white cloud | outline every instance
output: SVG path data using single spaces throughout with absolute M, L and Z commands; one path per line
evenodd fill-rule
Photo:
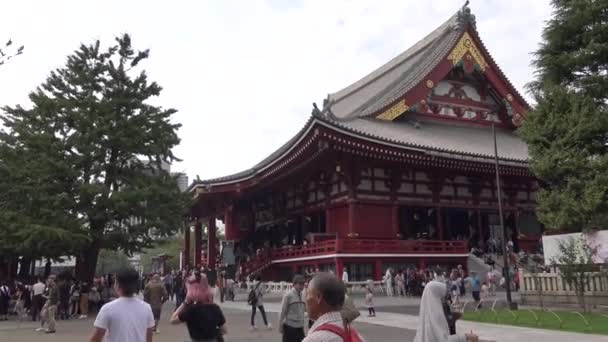
M 227 175 L 250 167 L 272 152 L 299 130 L 308 118 L 313 100 L 320 105 L 327 93 L 337 91 L 365 75 L 409 47 L 447 19 L 462 5 L 462 1 L 443 0 L 427 1 L 277 1 L 117 1 L 39 1 L 12 1 L 3 5 L 4 16 L 0 24 L 1 39 L 8 38 L 26 46 L 25 54 L 0 69 L 0 105 L 26 102 L 28 92 L 44 80 L 50 70 L 63 64 L 66 56 L 82 42 L 87 43 L 99 38 L 106 42 L 122 32 L 131 33 L 136 48 L 151 48 L 151 58 L 144 65 L 151 77 L 165 88 L 158 101 L 162 106 L 180 109 L 174 120 L 183 124 L 180 134 L 182 141 L 175 153 L 185 161 L 172 168 L 186 171 L 191 178 L 198 174 L 202 179 Z M 471 6 L 483 40 L 497 62 L 519 90 L 532 78 L 530 53 L 537 48 L 544 20 L 548 19 L 551 10 L 548 1 L 474 1 Z

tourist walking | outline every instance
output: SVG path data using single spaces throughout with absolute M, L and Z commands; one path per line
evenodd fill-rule
M 497 277 L 496 272 L 495 272 L 493 267 L 488 271 L 487 276 L 487 278 L 489 294 L 490 296 L 494 296 L 497 294 L 495 293 L 496 289 Z
M 397 285 L 397 291 L 399 296 L 404 296 L 406 295 L 405 284 L 405 276 L 403 272 L 403 270 L 400 270 L 395 277 L 396 287 Z
M 342 278 L 342 282 L 346 284 L 347 283 L 349 282 L 349 277 L 346 267 L 343 268 Z
M 163 303 L 168 299 L 168 294 L 165 287 L 162 283 L 158 274 L 154 274 L 151 280 L 146 286 L 144 290 L 144 299 L 151 307 L 155 322 L 154 331 L 155 333 L 159 333 L 158 327 L 158 323 L 160 319 L 162 308 Z
M 252 306 L 251 321 L 250 319 L 251 327 L 252 331 L 257 329 L 255 323 L 256 309 L 259 309 L 261 315 L 264 323 L 268 330 L 272 329 L 271 328 L 271 324 L 268 322 L 263 302 L 263 297 L 266 291 L 266 285 L 262 281 L 261 276 L 257 276 L 254 284 L 254 288 L 249 294 L 248 303 Z
M 46 285 L 42 281 L 42 280 L 39 276 L 36 283 L 32 287 L 32 302 L 31 309 L 32 321 L 37 321 L 43 307 L 45 303 L 45 300 L 43 296 L 46 288 Z
M 300 342 L 305 338 L 304 327 L 307 321 L 305 317 L 306 308 L 303 299 L 302 292 L 304 288 L 305 278 L 301 275 L 295 275 L 293 279 L 293 288 L 285 294 L 282 299 L 281 308 L 278 325 L 279 332 L 282 334 L 282 342 Z
M 444 297 L 446 296 L 447 290 L 446 284 L 436 281 L 431 281 L 424 288 L 420 305 L 420 311 L 417 330 L 414 342 L 474 342 L 478 341 L 478 337 L 474 334 L 458 335 L 450 335 L 450 330 L 447 317 L 443 308 Z
M 368 316 L 370 317 L 374 317 L 376 316 L 375 307 L 373 301 L 373 293 L 372 289 L 369 285 L 367 286 L 366 287 L 366 291 L 365 302 L 364 300 L 365 305 L 368 309 Z
M 460 296 L 463 297 L 465 296 L 466 292 L 465 283 L 466 275 L 462 265 L 458 264 L 457 268 L 459 275 L 460 280 L 461 280 L 459 284 Z
M 477 304 L 477 308 L 478 306 L 479 308 L 480 302 L 481 281 L 478 275 L 474 270 L 473 272 L 472 270 L 470 279 L 472 295 Z
M 173 286 L 175 294 L 176 305 L 176 309 L 184 302 L 186 294 L 184 279 L 186 277 L 181 274 L 177 274 L 174 279 L 174 282 Z
M 80 306 L 79 304 L 80 312 L 80 319 L 86 319 L 88 316 L 89 301 L 90 285 L 85 281 L 81 283 L 80 292 Z
M 73 318 L 77 318 L 80 311 L 79 306 L 80 308 L 80 290 L 81 288 L 80 283 L 77 279 L 71 286 L 70 291 L 70 313 Z
M 308 286 L 305 300 L 310 318 L 315 321 L 303 342 L 341 342 L 349 340 L 353 342 L 360 341 L 364 342 L 364 340 L 358 333 L 355 328 L 344 322 L 340 310 L 344 303 L 346 289 L 344 283 L 333 274 L 325 273 L 319 273 L 313 277 Z
M 8 315 L 9 305 L 11 297 L 11 293 L 6 281 L 3 281 L 0 286 L 0 321 L 4 321 L 8 320 Z
M 37 331 L 44 331 L 47 333 L 56 333 L 56 318 L 57 310 L 59 302 L 59 291 L 54 276 L 50 276 L 47 282 L 48 293 L 46 302 L 42 310 L 41 325 Z M 46 323 L 48 324 L 48 328 L 44 330 L 44 325 Z
M 190 337 L 193 342 L 197 342 L 201 341 L 208 342 L 219 342 L 223 341 L 223 335 L 227 333 L 226 320 L 219 306 L 212 301 L 213 296 L 209 286 L 196 287 L 196 293 L 190 293 L 187 297 L 188 299 L 182 303 L 172 315 L 170 322 L 173 324 L 186 323 Z M 190 284 L 207 282 L 206 277 L 197 272 L 193 280 Z M 189 291 L 194 290 L 194 286 L 189 286 Z
M 168 273 L 163 279 L 163 283 L 165 287 L 168 297 L 169 300 L 173 300 L 174 293 L 173 284 L 173 277 L 172 273 Z
M 116 277 L 118 298 L 102 306 L 94 323 L 94 330 L 89 342 L 100 342 L 105 338 L 105 342 L 152 342 L 153 329 L 156 325 L 150 305 L 142 301 L 135 296 L 139 289 L 139 276 L 137 271 L 131 268 L 127 268 L 118 272 Z
M 15 311 L 17 315 L 17 322 L 21 322 L 25 319 L 26 311 L 26 299 L 29 294 L 25 287 L 22 283 L 18 283 L 16 288 L 15 303 Z
M 391 268 L 388 268 L 383 279 L 386 285 L 387 296 L 389 296 L 389 297 L 394 295 L 393 285 L 392 272 Z

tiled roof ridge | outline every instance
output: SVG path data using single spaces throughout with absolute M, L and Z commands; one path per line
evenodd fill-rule
M 436 152 L 454 154 L 486 159 L 490 159 L 494 156 L 484 154 L 467 152 L 463 151 L 440 148 L 430 146 L 399 141 L 394 139 L 390 139 L 376 135 L 346 126 L 342 122 L 346 121 L 361 120 L 373 121 L 378 119 L 372 118 L 352 118 L 347 120 L 329 121 L 328 118 L 324 118 L 323 121 L 339 128 L 361 136 L 375 139 L 402 146 L 422 149 L 436 151 Z M 527 164 L 527 160 L 514 158 L 502 157 L 499 156 L 499 160 Z
M 434 30 L 418 41 L 413 45 L 390 60 L 353 83 L 340 90 L 328 95 L 332 97 L 332 104 L 338 102 L 388 73 L 409 60 L 416 55 L 424 51 L 425 48 L 435 42 L 435 41 L 447 27 L 453 25 L 453 22 L 457 19 L 458 13 L 456 13 Z

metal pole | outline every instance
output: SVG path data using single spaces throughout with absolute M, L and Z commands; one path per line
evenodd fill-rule
M 495 165 L 496 183 L 498 204 L 499 216 L 500 227 L 502 232 L 503 238 L 502 248 L 503 252 L 503 259 L 504 265 L 503 272 L 505 279 L 506 288 L 507 296 L 507 300 L 510 306 L 512 303 L 511 290 L 510 285 L 509 264 L 507 252 L 507 234 L 503 219 L 502 196 L 500 180 L 498 159 L 497 144 L 496 132 L 495 128 L 495 124 L 493 122 L 492 127 L 492 132 L 494 144 L 494 155 Z

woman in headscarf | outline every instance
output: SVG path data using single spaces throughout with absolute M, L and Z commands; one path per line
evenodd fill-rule
M 478 338 L 475 334 L 457 335 L 450 335 L 448 321 L 444 310 L 443 303 L 446 297 L 447 291 L 447 287 L 444 283 L 436 281 L 432 281 L 425 285 L 421 301 L 418 327 L 414 342 L 477 342 Z

